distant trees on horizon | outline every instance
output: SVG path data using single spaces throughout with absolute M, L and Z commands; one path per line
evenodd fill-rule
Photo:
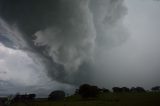
M 36 95 L 37 94 L 22 94 L 22 95 L 18 93 L 12 98 L 12 102 L 26 101 L 30 101 L 35 99 Z
M 84 84 L 80 86 L 78 92 L 76 92 L 84 98 L 92 97 L 96 97 L 97 96 L 99 92 L 99 88 L 96 86 L 91 85 L 87 84 Z
M 113 92 L 117 93 L 124 92 L 138 92 L 136 93 L 141 92 L 146 92 L 146 90 L 142 87 L 131 87 L 133 88 L 121 87 L 122 88 L 118 87 L 114 87 L 112 88 Z
M 48 97 L 48 100 L 52 100 L 56 101 L 59 100 L 63 100 L 65 97 L 65 92 L 60 90 L 56 90 L 56 91 L 51 92 Z
M 107 90 L 109 89 L 103 88 L 102 89 L 97 87 L 97 86 L 87 84 L 83 84 L 79 86 L 79 89 L 76 89 L 75 94 L 79 94 L 82 98 L 86 98 L 95 97 L 99 94 L 102 93 L 108 93 L 111 91 Z M 130 87 L 132 88 L 125 87 L 113 87 L 112 90 L 113 93 L 142 93 L 147 91 L 142 87 Z M 159 85 L 158 87 L 154 87 L 153 86 L 152 91 L 156 91 L 160 89 Z
M 152 87 L 151 90 L 154 92 L 160 92 L 160 86 L 154 86 L 156 87 Z
M 98 86 L 86 84 L 81 84 L 83 85 L 80 85 L 78 89 L 75 90 L 75 95 L 79 95 L 83 98 L 85 99 L 88 98 L 94 98 L 98 96 L 100 94 L 105 93 L 141 93 L 148 92 L 142 87 L 130 87 L 132 88 L 124 87 L 114 87 L 112 88 L 112 92 L 108 89 L 104 88 L 99 88 Z M 11 103 L 18 102 L 25 102 L 35 100 L 36 96 L 36 94 L 21 94 L 17 93 L 14 97 L 13 95 L 12 98 L 6 99 L 3 98 L 2 100 L 0 97 L 0 104 L 4 103 L 4 100 L 7 101 L 7 99 L 9 104 L 11 101 Z M 65 92 L 61 90 L 54 90 L 56 91 L 52 91 L 48 96 L 48 100 L 56 101 L 59 100 L 64 100 L 65 98 Z M 150 92 L 160 92 L 160 86 L 156 86 L 151 88 Z M 6 104 L 7 102 L 5 102 Z

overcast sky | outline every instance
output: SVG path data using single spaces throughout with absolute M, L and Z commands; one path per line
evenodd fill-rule
M 105 70 L 102 71 L 101 77 L 97 77 L 102 80 L 106 80 L 107 84 L 109 84 L 109 86 L 142 86 L 148 89 L 153 86 L 158 85 L 160 85 L 160 65 L 159 67 L 160 59 L 160 47 L 159 49 L 160 43 L 160 29 L 159 31 L 160 25 L 160 2 L 158 2 L 150 0 L 126 0 L 125 3 L 128 9 L 128 12 L 124 19 L 124 24 L 127 29 L 128 29 L 129 37 L 127 41 L 120 46 L 116 47 L 111 50 L 106 50 L 106 52 L 102 53 L 101 58 L 103 58 L 100 62 L 101 63 L 99 67 L 104 67 Z M 107 70 L 108 68 L 109 66 L 111 70 Z M 100 84 L 103 86 L 104 84 L 105 83 Z M 106 60 L 110 60 L 109 62 Z M 105 56 L 106 59 L 104 59 Z M 95 74 L 98 75 L 98 73 Z M 108 78 L 105 77 L 107 76 Z
M 144 87 L 148 89 L 153 86 L 160 85 L 160 37 L 160 2 L 153 0 L 125 0 L 125 4 L 127 8 L 127 13 L 123 20 L 123 23 L 126 29 L 129 36 L 126 42 L 109 50 L 107 49 L 98 57 L 104 59 L 99 59 L 97 63 L 102 63 L 97 65 L 98 69 L 100 67 L 104 70 L 94 71 L 95 79 L 92 80 L 99 84 L 98 85 L 110 88 L 114 86 L 129 86 L 127 87 L 136 86 L 140 86 Z M 0 44 L 0 93 L 17 92 L 20 90 L 25 92 L 29 91 L 35 91 L 39 89 L 43 90 L 44 92 L 49 91 L 52 89 L 63 89 L 68 90 L 72 88 L 73 86 L 56 82 L 51 80 L 46 74 L 43 70 L 46 70 L 41 65 L 36 63 L 29 57 L 25 51 L 19 50 L 14 49 L 6 47 L 2 44 Z M 55 85 L 53 86 L 45 87 L 51 84 Z

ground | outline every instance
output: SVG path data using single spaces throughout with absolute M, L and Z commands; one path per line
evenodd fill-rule
M 15 103 L 10 106 L 160 106 L 160 93 L 102 93 L 104 94 L 100 94 L 97 98 L 83 99 L 80 96 L 76 95 L 68 97 L 65 100 L 61 101 L 53 101 L 41 100 L 37 100 L 32 102 L 20 103 Z

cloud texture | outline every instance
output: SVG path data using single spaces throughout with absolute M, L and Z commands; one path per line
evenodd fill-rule
M 67 83 L 78 84 L 85 82 L 89 82 L 92 78 L 92 70 L 96 68 L 94 68 L 94 63 L 98 54 L 104 49 L 109 49 L 118 45 L 122 44 L 127 38 L 125 30 L 123 26 L 122 18 L 126 13 L 126 9 L 124 5 L 123 0 L 44 0 L 40 0 L 36 1 L 30 0 L 0 0 L 0 13 L 1 19 L 0 23 L 3 27 L 7 34 L 6 38 L 15 44 L 17 48 L 28 52 L 29 56 L 33 58 L 35 62 L 42 63 L 47 71 L 48 75 L 54 80 Z

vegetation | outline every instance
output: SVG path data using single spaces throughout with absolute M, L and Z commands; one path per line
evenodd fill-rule
M 151 89 L 152 91 L 145 91 L 144 88 L 140 87 L 133 87 L 130 89 L 126 87 L 113 87 L 113 92 L 110 92 L 108 89 L 104 88 L 101 89 L 96 86 L 89 85 L 87 84 L 83 84 L 76 90 L 75 94 L 67 97 L 64 97 L 64 94 L 66 94 L 62 91 L 54 91 L 49 94 L 48 98 L 35 98 L 35 94 L 22 95 L 18 94 L 12 99 L 10 104 L 7 106 L 160 106 L 160 90 L 159 92 L 156 86 L 156 92 L 153 92 L 155 91 L 155 87 L 154 87 Z
M 159 92 L 160 90 L 160 86 L 154 86 L 156 87 L 152 87 L 151 90 L 155 92 Z
M 64 100 L 60 101 L 46 101 L 48 100 L 40 101 L 36 100 L 38 101 L 29 102 L 28 104 L 24 103 L 21 102 L 12 104 L 11 106 L 160 106 L 160 93 L 103 93 L 94 98 L 90 98 L 84 99 L 79 96 L 80 95 L 75 95 L 68 97 Z
M 56 100 L 63 100 L 65 97 L 65 92 L 60 90 L 57 90 L 52 92 L 51 93 L 50 95 L 49 93 L 48 100 L 58 101 Z
M 82 85 L 81 85 L 78 91 L 78 94 L 82 96 L 83 98 L 96 97 L 98 95 L 99 91 L 98 87 L 96 86 L 92 86 L 88 84 L 84 84 Z

